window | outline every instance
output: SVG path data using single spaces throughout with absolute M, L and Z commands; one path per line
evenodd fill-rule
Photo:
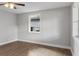
M 78 36 L 78 20 L 76 21 L 74 21 L 73 24 L 73 36 Z
M 73 23 L 72 21 L 73 27 L 73 35 L 74 37 L 79 35 L 78 32 L 78 26 L 79 22 L 78 17 L 78 8 L 74 7 L 76 8 L 73 8 Z
M 39 14 L 37 15 L 30 15 L 29 18 L 29 32 L 38 33 L 40 33 L 40 15 Z

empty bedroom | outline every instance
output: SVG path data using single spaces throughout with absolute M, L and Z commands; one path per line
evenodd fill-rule
M 79 56 L 79 40 L 78 42 L 79 36 L 79 17 L 78 13 L 79 3 L 75 2 L 0 2 L 0 56 Z

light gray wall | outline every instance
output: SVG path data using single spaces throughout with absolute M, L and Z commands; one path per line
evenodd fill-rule
M 16 15 L 5 11 L 0 10 L 0 43 L 5 42 L 11 41 L 17 39 L 17 32 L 16 19 Z
M 60 8 L 54 9 L 49 10 L 41 11 L 26 13 L 17 15 L 18 30 L 18 39 L 21 40 L 32 41 L 44 43 L 50 44 L 54 45 L 52 44 L 62 46 L 66 47 L 64 46 L 69 47 L 70 46 L 71 32 L 71 24 L 70 26 L 71 22 L 71 11 L 70 7 L 64 7 Z M 41 16 L 40 15 L 41 19 L 40 23 L 41 31 L 40 33 L 30 33 L 28 30 L 28 16 L 33 14 L 40 14 Z

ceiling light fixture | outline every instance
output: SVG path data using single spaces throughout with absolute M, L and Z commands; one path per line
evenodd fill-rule
M 10 2 L 8 2 L 4 4 L 4 6 L 10 8 L 10 9 L 14 9 L 15 6 L 14 3 Z
M 10 8 L 13 9 L 14 9 L 15 6 L 14 3 L 10 3 Z
M 11 9 L 16 9 L 16 5 L 19 6 L 25 6 L 25 4 L 19 3 L 9 2 L 4 3 L 0 4 L 0 6 L 4 6 Z

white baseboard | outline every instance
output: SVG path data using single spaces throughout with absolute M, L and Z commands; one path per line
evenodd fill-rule
M 1 42 L 0 45 L 4 45 L 15 41 L 18 41 L 18 39 L 14 39 L 14 40 L 7 41 L 5 42 Z
M 17 41 L 21 41 L 33 43 L 45 45 L 53 47 L 65 48 L 66 49 L 72 49 L 68 46 L 63 46 L 52 44 L 39 42 L 26 40 L 19 40 Z
M 25 40 L 21 40 L 16 39 L 9 41 L 0 43 L 0 45 L 4 45 L 15 41 L 21 41 L 33 43 L 38 44 L 45 45 L 53 47 L 65 48 L 66 49 L 72 49 L 68 46 L 63 46 L 52 44 L 45 43 L 33 41 Z M 71 50 L 71 52 L 72 52 L 72 51 Z
M 74 55 L 74 53 L 71 47 L 71 52 L 73 57 Z

